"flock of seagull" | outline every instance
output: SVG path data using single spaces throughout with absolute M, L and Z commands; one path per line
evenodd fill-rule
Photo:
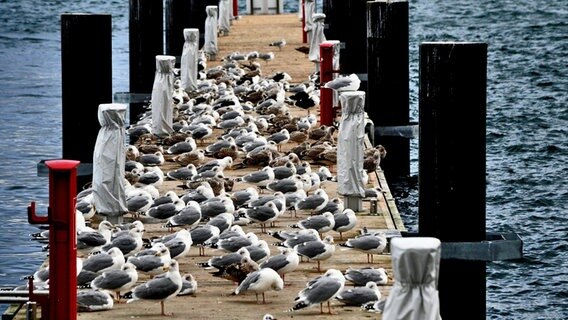
M 117 225 L 102 220 L 95 229 L 88 226 L 88 221 L 99 221 L 90 187 L 77 195 L 78 303 L 78 311 L 110 310 L 115 303 L 149 300 L 161 302 L 161 315 L 166 315 L 164 302 L 177 296 L 198 294 L 198 279 L 186 270 L 197 268 L 208 270 L 211 276 L 227 279 L 236 285 L 231 294 L 255 293 L 257 303 L 266 303 L 265 291 L 283 291 L 303 261 L 315 261 L 320 275 L 310 280 L 291 303 L 289 312 L 320 304 L 321 313 L 326 302 L 331 313 L 330 301 L 369 310 L 379 309 L 383 301 L 379 287 L 389 282 L 385 269 L 373 267 L 372 255 L 382 254 L 387 244 L 386 234 L 365 232 L 345 240 L 343 235 L 359 225 L 356 212 L 345 207 L 340 197 L 329 198 L 325 185 L 337 183 L 331 169 L 337 160 L 337 127 L 318 125 L 312 109 L 319 104 L 319 82 L 317 73 L 301 84 L 292 85 L 290 76 L 282 71 L 265 77 L 256 59 L 232 60 L 238 53 L 226 57 L 220 66 L 207 68 L 206 61 L 200 61 L 198 90 L 186 92 L 177 80 L 174 86 L 174 133 L 160 137 L 152 133 L 151 111 L 146 112 L 127 130 L 131 143 L 126 147 L 125 186 L 127 206 L 133 222 Z M 367 255 L 368 267 L 342 271 L 332 268 L 322 269 L 323 264 L 337 255 L 335 239 L 339 239 L 340 250 L 355 250 Z M 378 146 L 365 151 L 364 171 L 373 172 L 387 153 Z M 346 75 L 324 85 L 339 91 L 347 88 L 358 88 L 357 78 Z M 157 224 L 168 231 L 162 237 L 145 237 L 147 224 Z M 34 284 L 48 287 L 49 273 L 47 268 L 34 273 Z M 201 262 L 194 266 L 186 262 L 192 247 L 198 247 Z M 377 198 L 382 190 L 369 187 L 365 197 Z M 305 116 L 293 117 L 293 107 L 308 110 Z M 284 228 L 273 227 L 289 217 L 296 219 Z M 33 235 L 37 239 L 47 239 L 44 233 Z M 272 45 L 281 47 L 286 44 L 283 40 Z M 263 319 L 276 319 L 268 313 Z M 271 254 L 275 245 L 279 254 Z M 177 185 L 168 191 L 166 185 Z M 206 249 L 214 253 L 206 256 Z

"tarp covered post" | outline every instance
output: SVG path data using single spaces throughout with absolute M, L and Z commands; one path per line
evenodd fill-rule
M 226 36 L 227 35 L 229 34 L 230 28 L 230 7 L 229 0 L 219 0 L 219 15 L 218 22 L 219 32 Z
M 162 55 L 158 55 L 156 58 L 156 72 L 152 92 L 152 98 L 151 102 L 152 108 L 152 116 L 153 132 L 158 136 L 163 137 L 167 136 L 173 132 L 173 90 L 174 76 L 173 71 L 176 60 L 174 56 Z
M 93 178 L 92 185 L 93 191 L 94 205 L 98 213 L 106 217 L 112 223 L 121 223 L 123 214 L 129 211 L 127 208 L 124 182 L 125 168 L 125 116 L 127 108 L 126 104 L 109 103 L 111 104 L 100 104 L 98 111 L 98 119 L 101 126 L 97 138 L 93 155 Z
M 338 193 L 345 197 L 345 207 L 349 208 L 355 211 L 361 211 L 362 207 L 362 199 L 365 195 L 363 180 L 363 167 L 365 127 L 365 114 L 364 110 L 365 96 L 365 92 L 361 91 L 344 92 L 340 96 L 340 101 L 342 108 L 342 114 L 339 128 L 339 132 L 337 154 L 337 167 Z
M 206 12 L 207 16 L 205 22 L 205 41 L 203 46 L 203 50 L 207 57 L 211 60 L 215 60 L 218 52 L 217 39 L 217 35 L 218 21 L 217 23 L 218 7 L 216 6 L 206 6 Z
M 412 238 L 392 238 L 390 248 L 392 259 L 392 265 L 395 281 L 386 301 L 382 316 L 382 320 L 437 320 L 441 319 L 439 297 L 437 288 L 441 253 L 441 243 L 439 239 L 431 237 L 414 237 Z
M 184 31 L 184 37 L 185 41 L 180 63 L 180 79 L 182 88 L 187 92 L 197 89 L 198 58 L 199 33 L 199 29 L 195 28 L 186 28 Z
M 304 5 L 304 16 L 305 22 L 304 31 L 306 32 L 307 36 L 307 37 L 306 41 L 309 45 L 311 42 L 313 27 L 313 15 L 315 7 L 315 3 L 314 0 L 305 0 Z
M 310 48 L 308 56 L 309 60 L 315 63 L 316 67 L 316 72 L 320 71 L 319 65 L 320 61 L 320 44 L 326 40 L 324 32 L 324 26 L 325 14 L 317 13 L 312 15 L 313 24 L 312 25 L 312 32 L 310 40 Z

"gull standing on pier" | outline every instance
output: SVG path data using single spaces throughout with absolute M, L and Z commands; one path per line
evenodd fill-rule
M 387 244 L 387 240 L 386 235 L 382 232 L 378 232 L 380 233 L 366 234 L 362 235 L 355 238 L 349 239 L 343 244 L 339 245 L 348 249 L 352 249 L 363 252 L 367 254 L 367 263 L 373 263 L 373 254 L 382 254 Z
M 345 283 L 345 279 L 343 275 L 339 270 L 333 269 L 328 269 L 325 274 L 317 277 L 307 283 L 306 288 L 300 291 L 295 299 L 295 304 L 289 311 L 293 311 L 308 307 L 316 304 L 320 304 L 320 313 L 323 313 L 323 303 L 327 301 L 329 314 L 332 314 L 330 303 L 330 300 L 334 298 L 343 288 Z
M 164 305 L 165 300 L 176 296 L 182 290 L 182 278 L 179 272 L 179 266 L 177 260 L 173 260 L 163 269 L 168 272 L 134 288 L 132 298 L 126 302 L 129 303 L 139 300 L 149 300 L 160 301 L 161 307 L 161 315 L 166 316 Z
M 233 294 L 236 295 L 243 292 L 247 291 L 251 291 L 255 293 L 258 304 L 258 294 L 261 293 L 262 295 L 262 303 L 265 304 L 266 303 L 265 296 L 265 292 L 271 290 L 279 291 L 283 289 L 284 285 L 283 280 L 277 272 L 270 268 L 265 268 L 253 272 L 247 275 L 245 279 L 236 289 Z

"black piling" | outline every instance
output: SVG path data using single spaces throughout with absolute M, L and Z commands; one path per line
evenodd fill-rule
M 129 58 L 130 92 L 137 94 L 147 94 L 150 98 L 155 74 L 155 55 L 163 55 L 163 4 L 162 0 L 130 0 L 129 29 Z M 144 103 L 137 101 L 130 103 L 129 114 L 130 124 L 135 123 L 144 111 L 143 107 Z
M 218 6 L 218 0 L 166 0 L 166 54 L 178 57 L 181 56 L 184 42 L 183 29 L 188 28 L 198 28 L 200 36 L 199 43 L 199 49 L 203 46 L 204 42 L 206 11 L 206 6 L 211 5 Z
M 367 91 L 367 69 L 366 48 L 367 44 L 366 33 L 367 28 L 366 13 L 366 0 L 323 0 L 323 12 L 326 16 L 326 22 L 324 26 L 324 33 L 327 39 L 340 41 L 341 50 L 340 53 L 340 74 L 349 74 L 353 73 L 358 74 L 361 79 L 360 91 Z
M 69 13 L 61 15 L 61 48 L 62 70 L 62 146 L 64 159 L 77 160 L 83 165 L 92 164 L 94 147 L 100 127 L 97 115 L 99 104 L 112 102 L 112 55 L 111 14 L 91 14 Z M 92 175 L 78 176 L 77 182 L 79 190 L 92 180 Z
M 405 126 L 409 125 L 409 7 L 407 1 L 392 2 L 383 0 L 367 2 L 367 51 L 368 89 L 366 111 L 376 127 Z M 387 156 L 380 164 L 388 180 L 393 181 L 397 177 L 404 177 L 410 174 L 410 148 L 409 139 L 398 136 L 382 136 L 375 134 L 374 143 L 383 145 L 387 151 Z
M 487 43 L 477 43 L 441 42 L 437 43 L 421 43 L 420 48 L 420 74 L 419 111 L 420 129 L 419 148 L 419 233 L 423 236 L 433 236 L 444 242 L 484 242 L 486 235 L 485 221 L 486 189 L 486 96 Z M 486 319 L 486 262 L 450 259 L 441 261 L 439 287 L 442 319 L 462 319 L 465 311 L 470 319 Z

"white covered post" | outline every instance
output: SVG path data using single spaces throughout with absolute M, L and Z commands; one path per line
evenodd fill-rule
M 441 254 L 441 243 L 439 239 L 431 237 L 414 237 L 410 238 L 391 238 L 390 247 L 392 259 L 392 265 L 395 281 L 386 301 L 382 317 L 383 320 L 441 320 L 438 290 L 438 279 Z
M 231 1 L 232 3 L 232 0 L 219 0 L 219 14 L 218 23 L 219 33 L 223 33 L 223 35 L 228 35 L 230 30 L 230 7 L 229 3 Z
M 173 92 L 174 76 L 173 71 L 175 64 L 175 57 L 166 55 L 156 55 L 156 70 L 151 99 L 153 132 L 158 136 L 165 137 L 173 132 Z
M 218 6 L 206 6 L 206 12 L 207 16 L 205 21 L 204 40 L 204 44 L 202 48 L 208 59 L 215 60 L 218 52 L 217 39 L 217 34 L 218 24 L 217 20 L 218 12 Z
M 313 25 L 312 23 L 312 32 L 309 43 L 310 43 L 310 47 L 308 56 L 309 60 L 316 64 L 316 72 L 319 71 L 320 57 L 320 44 L 326 40 L 324 32 L 324 28 L 325 14 L 321 13 L 315 13 L 312 16 Z
M 180 61 L 180 79 L 182 88 L 187 92 L 197 89 L 198 58 L 199 33 L 199 29 L 195 28 L 186 28 L 183 32 L 185 41 Z
M 361 91 L 351 91 L 340 94 L 340 99 L 342 110 L 341 120 L 339 128 L 337 155 L 337 167 L 338 193 L 344 196 L 346 207 L 356 211 L 361 211 L 362 207 L 362 200 L 365 196 L 365 192 L 363 182 L 363 167 L 365 127 L 365 114 L 364 110 L 365 92 Z
M 129 211 L 127 208 L 124 182 L 125 170 L 125 116 L 128 105 L 112 103 L 113 104 L 100 104 L 98 110 L 98 119 L 101 126 L 96 141 L 93 156 L 93 178 L 92 182 L 94 205 L 98 213 L 106 217 L 112 223 L 121 223 L 123 214 Z
M 313 18 L 312 16 L 315 10 L 315 1 L 313 0 L 305 0 L 304 4 L 305 20 L 305 25 L 304 30 L 307 34 L 307 43 L 311 43 L 311 40 L 313 28 Z

